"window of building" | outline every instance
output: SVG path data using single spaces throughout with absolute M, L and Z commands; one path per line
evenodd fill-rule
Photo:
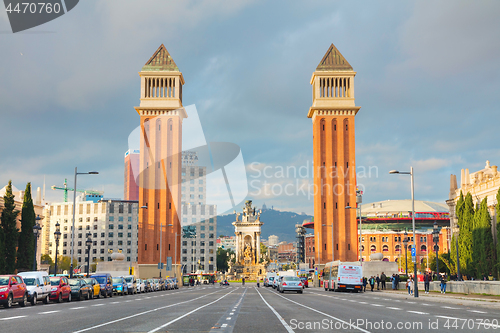
M 213 246 L 214 244 L 214 242 L 213 241 L 209 241 L 209 246 Z
M 203 226 L 200 226 L 200 230 L 204 231 L 205 230 L 205 226 L 201 225 Z
M 214 238 L 214 234 L 209 234 L 209 238 Z
M 382 251 L 384 252 L 388 252 L 389 250 L 389 249 L 388 245 L 384 245 Z
M 123 245 L 123 241 L 119 240 L 118 242 L 118 246 L 122 246 Z
M 123 229 L 123 225 L 121 224 L 119 224 L 118 227 L 119 230 L 122 230 Z
M 194 184 L 194 179 L 191 179 L 190 182 L 190 184 Z
M 78 221 L 79 222 L 83 222 L 83 218 L 81 216 Z
M 78 246 L 82 246 L 82 241 L 78 241 Z
M 114 236 L 113 233 L 114 232 L 109 232 L 108 235 L 109 238 L 112 238 Z
M 426 245 L 421 245 L 420 251 L 425 253 L 426 251 L 427 253 L 427 249 Z
M 105 245 L 105 241 L 104 240 L 100 242 L 100 245 L 103 246 Z M 101 250 L 104 251 L 104 249 Z M 103 253 L 105 252 L 100 252 Z
M 128 222 L 131 222 L 132 221 L 132 217 L 130 215 L 128 218 Z
M 203 233 L 201 233 L 200 236 L 200 238 L 204 239 L 205 238 L 205 234 Z
M 93 225 L 93 230 L 97 230 L 98 228 L 98 226 L 97 225 Z
M 124 210 L 124 208 L 123 204 L 119 204 L 119 213 L 122 214 L 123 214 Z
M 114 216 L 109 216 L 109 221 L 114 221 Z
M 185 249 L 182 249 L 182 254 L 187 254 L 187 249 L 183 248 Z
M 82 233 L 79 233 L 78 236 L 78 238 L 82 238 Z
M 119 221 L 122 222 L 123 222 L 124 218 L 123 220 L 123 216 L 119 216 Z
M 213 231 L 214 230 L 214 226 L 209 226 L 209 231 Z
M 371 245 L 370 250 L 372 252 L 376 252 L 376 246 L 375 245 Z
M 108 246 L 113 246 L 113 241 L 111 240 L 108 241 Z
M 190 187 L 190 191 L 193 192 L 194 192 L 194 187 Z
M 132 204 L 128 204 L 128 213 L 131 214 L 132 212 L 132 206 L 133 208 Z
M 114 213 L 114 204 L 113 203 L 109 203 L 109 213 Z
M 182 246 L 187 246 L 187 241 L 182 241 Z

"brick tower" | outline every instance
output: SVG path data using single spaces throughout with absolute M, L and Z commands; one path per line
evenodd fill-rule
M 356 209 L 345 209 L 346 206 L 356 207 L 355 137 L 355 116 L 360 108 L 355 106 L 354 89 L 354 79 L 355 73 L 351 66 L 334 45 L 332 44 L 317 67 L 313 74 L 310 82 L 313 88 L 313 103 L 308 113 L 308 117 L 312 118 L 313 128 L 314 193 L 314 230 L 316 241 L 316 263 L 324 264 L 329 261 L 335 260 L 348 261 L 356 261 L 358 257 L 358 245 L 356 213 Z
M 159 272 L 157 266 L 160 261 L 166 263 L 168 257 L 172 257 L 172 264 L 180 264 L 180 236 L 181 232 L 178 214 L 181 206 L 181 162 L 182 140 L 182 120 L 188 116 L 182 106 L 182 87 L 184 80 L 182 75 L 174 61 L 163 44 L 162 44 L 148 61 L 139 73 L 141 80 L 141 91 L 140 106 L 135 108 L 140 116 L 140 126 L 141 130 L 140 145 L 139 205 L 140 209 L 139 214 L 138 261 L 141 277 L 147 277 L 158 276 Z

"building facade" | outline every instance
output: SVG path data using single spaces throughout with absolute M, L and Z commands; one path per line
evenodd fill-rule
M 225 250 L 230 250 L 234 252 L 235 252 L 236 248 L 236 238 L 233 236 L 222 236 L 217 239 L 217 248 L 222 248 Z
M 136 262 L 138 254 L 138 213 L 139 209 L 137 201 L 105 200 L 96 203 L 82 201 L 76 203 L 75 218 L 75 252 L 74 257 L 77 261 L 77 265 L 85 265 L 87 258 L 87 247 L 85 243 L 89 233 L 92 241 L 90 262 L 111 261 L 111 251 L 116 252 L 122 251 L 127 262 Z M 72 239 L 73 203 L 53 203 L 44 207 L 48 226 L 48 244 L 43 254 L 49 254 L 55 262 L 56 246 L 54 235 L 55 229 L 58 222 L 60 226 L 61 237 L 58 248 L 59 256 L 71 256 Z
M 352 261 L 357 259 L 358 247 L 356 213 L 353 209 L 345 209 L 345 207 L 356 203 L 355 141 L 355 116 L 361 107 L 355 106 L 354 89 L 354 78 L 356 74 L 351 66 L 334 45 L 332 44 L 317 67 L 310 80 L 313 90 L 313 103 L 308 112 L 308 117 L 312 119 L 313 132 L 314 186 L 315 187 L 314 204 L 316 245 L 318 261 L 325 262 L 333 260 Z
M 139 213 L 139 235 L 138 262 L 142 277 L 156 273 L 156 265 L 161 261 L 165 262 L 167 257 L 173 258 L 172 263 L 180 263 L 181 230 L 179 216 L 181 205 L 181 162 L 182 140 L 182 120 L 188 116 L 182 106 L 182 88 L 184 81 L 182 74 L 163 44 L 162 44 L 142 68 L 139 74 L 141 81 L 140 106 L 135 108 L 140 117 L 140 126 L 141 132 L 140 141 L 139 182 L 139 207 L 144 207 Z
M 274 246 L 278 244 L 279 242 L 279 237 L 275 235 L 270 235 L 268 238 L 268 246 Z

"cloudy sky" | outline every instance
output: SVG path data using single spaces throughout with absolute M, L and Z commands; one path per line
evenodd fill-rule
M 293 1 L 223 0 L 167 1 L 86 0 L 79 3 L 72 11 L 53 21 L 21 33 L 12 34 L 6 13 L 0 10 L 0 134 L 0 185 L 10 180 L 21 190 L 30 180 L 36 188 L 46 180 L 48 201 L 62 201 L 62 192 L 49 190 L 51 185 L 61 185 L 67 177 L 71 187 L 75 165 L 82 171 L 99 170 L 100 176 L 79 176 L 79 188 L 104 190 L 106 197 L 123 198 L 123 160 L 129 134 L 140 122 L 134 107 L 139 105 L 139 70 L 163 42 L 185 77 L 183 105 L 196 105 L 208 141 L 233 142 L 241 147 L 250 183 L 248 199 L 284 210 L 313 213 L 313 202 L 306 192 L 312 178 L 312 125 L 307 113 L 312 100 L 310 77 L 331 43 L 335 44 L 357 73 L 355 81 L 356 104 L 362 107 L 356 118 L 356 155 L 360 184 L 364 189 L 364 202 L 410 198 L 409 177 L 387 174 L 390 169 L 415 169 L 416 199 L 442 202 L 448 198 L 450 174 L 460 174 L 461 168 L 482 169 L 488 159 L 493 166 L 500 163 L 499 137 L 500 69 L 500 1 Z M 302 170 L 302 174 L 280 173 L 281 169 Z M 280 193 L 286 184 L 291 195 Z M 273 177 L 263 177 L 263 170 Z

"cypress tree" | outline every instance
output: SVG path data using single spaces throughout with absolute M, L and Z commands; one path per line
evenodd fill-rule
M 21 220 L 21 229 L 19 237 L 17 256 L 17 265 L 18 271 L 24 271 L 31 270 L 32 268 L 35 253 L 33 228 L 35 224 L 35 215 L 31 192 L 31 183 L 28 183 L 25 192 L 23 202 Z
M 473 247 L 472 232 L 474 220 L 474 206 L 471 193 L 467 193 L 465 197 L 464 209 L 462 216 L 462 222 L 460 226 L 459 241 L 459 250 L 461 269 L 465 275 L 474 275 L 473 262 Z
M 465 207 L 464 197 L 462 191 L 460 191 L 460 194 L 459 199 L 457 202 L 455 210 L 455 214 L 457 218 L 457 224 L 458 228 L 462 225 L 463 225 L 463 214 Z M 458 233 L 452 235 L 452 238 L 450 252 L 450 258 L 453 264 L 457 267 L 457 237 L 459 237 L 460 229 L 459 229 L 458 229 Z
M 16 264 L 16 251 L 18 236 L 18 230 L 16 225 L 17 221 L 16 221 L 19 211 L 15 210 L 14 196 L 12 192 L 12 182 L 9 180 L 4 197 L 4 209 L 1 215 L 1 227 L 4 239 L 2 248 L 3 250 L 2 262 L 3 266 L 2 272 L 5 274 L 12 274 L 15 272 Z
M 496 247 L 496 251 L 497 253 L 495 267 L 496 267 L 495 271 L 497 279 L 499 275 L 498 273 L 500 270 L 500 187 L 499 189 L 496 196 L 497 201 L 496 208 L 496 219 L 497 223 L 496 226 L 497 236 L 496 241 L 497 239 Z
M 472 257 L 473 259 L 469 274 L 473 276 L 477 279 L 481 279 L 484 264 L 482 261 L 482 255 L 481 253 L 483 246 L 481 242 L 482 237 L 481 222 L 483 212 L 479 204 L 477 200 L 474 215 L 472 227 Z

